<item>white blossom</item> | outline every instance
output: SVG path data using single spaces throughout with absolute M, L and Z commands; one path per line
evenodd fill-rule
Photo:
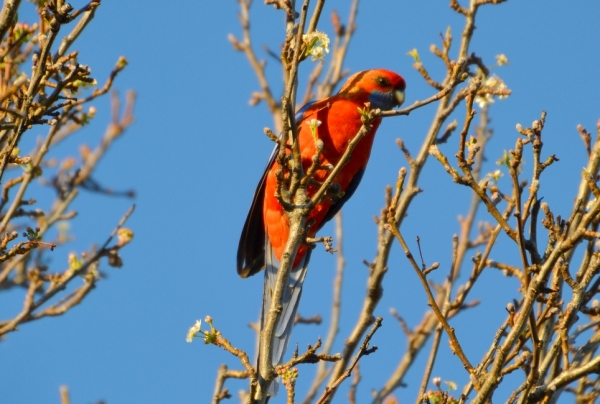
M 196 322 L 193 326 L 189 328 L 186 338 L 186 342 L 191 343 L 196 333 L 200 332 L 201 325 L 201 321 L 200 320 L 196 320 Z
M 329 53 L 329 45 L 330 41 L 327 35 L 323 32 L 314 30 L 312 33 L 303 35 L 303 40 L 306 45 L 306 56 L 310 55 L 312 61 L 323 61 L 324 57 Z

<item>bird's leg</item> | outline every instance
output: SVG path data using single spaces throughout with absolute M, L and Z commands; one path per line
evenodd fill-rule
M 303 236 L 305 240 L 305 244 L 310 248 L 312 249 L 315 247 L 313 240 L 309 235 L 311 234 L 310 230 L 315 223 L 316 222 L 314 218 L 312 218 L 307 221 L 306 229 Z
M 338 183 L 333 182 L 328 188 L 326 192 L 326 195 L 331 199 L 332 203 L 333 204 L 334 204 L 344 196 L 345 192 L 341 189 L 341 185 Z
M 323 183 L 316 180 L 313 178 L 309 178 L 307 181 L 307 185 L 310 186 L 320 187 L 322 184 Z

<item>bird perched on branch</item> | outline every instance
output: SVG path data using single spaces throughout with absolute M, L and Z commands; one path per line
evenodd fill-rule
M 336 166 L 353 138 L 357 135 L 362 126 L 362 112 L 368 106 L 373 109 L 389 110 L 402 104 L 404 100 L 405 80 L 396 73 L 381 68 L 357 73 L 351 76 L 336 95 L 308 104 L 298 111 L 296 119 L 300 152 L 304 173 L 308 171 L 317 153 L 317 143 L 322 147 L 319 160 L 319 166 L 306 186 L 306 193 L 309 198 L 316 193 L 322 182 L 326 180 L 332 167 Z M 241 234 L 237 256 L 237 272 L 244 279 L 266 268 L 265 277 L 261 331 L 267 318 L 281 257 L 288 240 L 289 223 L 284 209 L 276 197 L 278 164 L 276 147 L 259 182 Z M 333 180 L 337 190 L 336 195 L 327 197 L 317 204 L 307 217 L 306 237 L 313 237 L 320 228 L 335 215 L 353 194 L 361 180 L 369 158 L 375 134 L 381 122 L 381 117 L 372 121 L 370 132 L 362 138 L 353 151 L 349 160 Z M 304 243 L 297 251 L 284 294 L 281 313 L 276 325 L 272 343 L 272 355 L 273 367 L 281 363 L 290 337 L 312 249 Z M 276 389 L 269 391 L 270 396 L 276 394 Z

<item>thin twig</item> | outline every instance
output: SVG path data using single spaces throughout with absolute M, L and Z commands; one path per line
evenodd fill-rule
M 326 402 L 329 397 L 337 388 L 340 384 L 352 374 L 352 371 L 362 356 L 368 355 L 374 352 L 378 348 L 375 346 L 369 349 L 369 342 L 374 334 L 381 325 L 382 321 L 382 317 L 377 317 L 371 329 L 365 338 L 358 352 L 349 366 L 336 381 L 327 387 L 325 389 L 321 397 L 317 400 L 316 404 L 322 404 Z

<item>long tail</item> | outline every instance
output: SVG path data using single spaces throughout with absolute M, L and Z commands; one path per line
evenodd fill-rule
M 298 306 L 302 292 L 302 287 L 306 274 L 311 252 L 310 248 L 295 268 L 293 268 L 289 275 L 287 288 L 285 290 L 282 303 L 282 311 L 275 328 L 272 344 L 272 359 L 273 367 L 281 364 L 290 339 Z M 265 243 L 265 274 L 263 298 L 263 305 L 261 319 L 261 332 L 262 332 L 271 304 L 271 298 L 274 292 L 279 266 L 279 262 L 275 256 L 268 238 Z M 268 392 L 269 397 L 277 395 L 279 384 L 276 379 L 270 386 Z

